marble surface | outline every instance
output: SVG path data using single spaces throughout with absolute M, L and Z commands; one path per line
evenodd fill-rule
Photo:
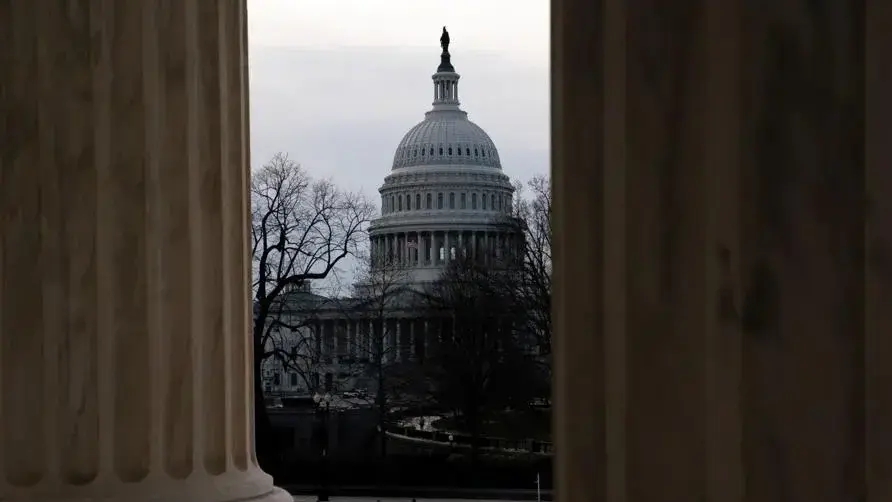
M 892 284 L 884 274 L 890 235 L 890 109 L 879 81 L 889 82 L 889 38 L 878 20 L 890 21 L 891 8 L 858 3 L 796 0 L 711 2 L 696 0 L 668 3 L 655 0 L 581 2 L 561 0 L 553 7 L 553 179 L 555 190 L 555 257 L 557 485 L 568 499 L 644 501 L 649 500 L 796 501 L 885 500 L 892 495 L 892 398 L 881 390 L 890 388 Z M 864 24 L 876 26 L 866 43 Z
M 287 497 L 257 465 L 253 442 L 248 298 L 247 201 L 248 160 L 246 6 L 244 0 L 125 3 L 91 0 L 47 4 L 16 0 L 4 4 L 0 18 L 1 81 L 0 160 L 0 500 L 180 500 L 218 502 L 246 499 L 280 500 Z

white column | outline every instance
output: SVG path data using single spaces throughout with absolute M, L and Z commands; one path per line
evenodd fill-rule
M 410 360 L 418 360 L 419 348 L 418 333 L 416 333 L 416 325 L 419 319 L 413 318 L 410 321 Z
M 477 242 L 478 236 L 476 230 L 471 232 L 470 237 L 471 235 L 471 254 L 472 258 L 475 262 L 478 260 L 477 253 Z
M 340 342 L 341 324 L 340 320 L 333 319 L 328 322 L 331 324 L 331 333 L 333 340 L 331 345 L 333 353 L 331 356 L 334 363 L 338 363 L 338 359 L 340 347 L 339 348 Z
M 403 347 L 401 335 L 401 319 L 397 317 L 394 321 L 395 325 L 394 336 L 394 340 L 392 353 L 392 357 L 391 361 L 397 361 L 402 362 L 402 351 Z
M 429 332 L 429 322 L 426 318 L 423 325 L 423 334 L 421 338 L 421 342 L 423 347 L 422 352 L 425 359 L 429 359 L 429 352 L 428 350 L 429 346 L 428 342 Z
M 348 358 L 353 358 L 353 348 L 354 344 L 352 338 L 352 329 L 353 321 L 349 319 L 345 321 L 345 338 L 346 344 L 345 351 Z
M 6 64 L 0 103 L 5 119 L 0 147 L 0 386 L 0 499 L 8 501 L 168 501 L 175 502 L 292 501 L 257 465 L 253 437 L 252 346 L 246 332 L 251 321 L 246 292 L 250 289 L 250 258 L 248 254 L 248 148 L 246 1 L 118 2 L 88 0 L 78 3 L 11 0 L 0 17 L 0 33 L 6 34 L 0 57 Z
M 415 247 L 413 251 L 414 261 L 414 266 L 419 268 L 422 264 L 423 260 L 423 254 L 422 233 L 416 230 L 414 239 Z
M 367 336 L 364 343 L 366 350 L 367 355 L 366 356 L 367 359 L 371 359 L 374 357 L 376 348 L 377 347 L 376 340 L 376 335 L 374 329 L 374 319 L 369 319 L 368 324 L 368 329 Z
M 429 265 L 433 266 L 438 263 L 438 253 L 436 252 L 437 248 L 437 240 L 435 231 L 429 231 L 430 241 L 429 243 L 430 247 L 430 261 Z

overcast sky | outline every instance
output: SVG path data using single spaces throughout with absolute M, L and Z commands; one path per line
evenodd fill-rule
M 537 0 L 248 0 L 250 65 L 251 145 L 252 167 L 259 167 L 280 150 L 301 164 L 315 177 L 327 177 L 346 189 L 362 191 L 378 205 L 378 189 L 391 169 L 395 148 L 405 133 L 424 117 L 424 112 L 430 109 L 433 93 L 431 76 L 439 63 L 439 39 L 443 25 L 450 31 L 452 62 L 461 77 L 460 99 L 471 120 L 488 132 L 499 150 L 505 174 L 518 181 L 549 172 L 549 2 Z M 336 282 L 349 283 L 357 265 L 351 259 L 340 268 Z
M 542 0 L 249 0 L 252 167 L 260 166 L 278 151 L 286 152 L 316 176 L 329 177 L 342 186 L 364 192 L 377 202 L 377 190 L 391 167 L 395 148 L 405 132 L 422 119 L 432 102 L 432 76 L 439 62 L 439 38 L 443 24 L 450 31 L 452 62 L 461 75 L 460 98 L 469 118 L 488 131 L 500 152 L 506 174 L 517 180 L 548 171 L 549 100 L 548 71 L 549 47 L 549 2 Z

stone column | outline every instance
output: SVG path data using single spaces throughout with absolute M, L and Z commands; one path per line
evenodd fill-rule
M 326 322 L 332 328 L 329 330 L 332 341 L 329 345 L 331 352 L 330 356 L 335 364 L 337 360 L 339 348 L 339 339 L 340 325 L 339 321 L 333 319 Z
M 427 319 L 423 319 L 423 332 L 420 341 L 422 345 L 422 353 L 424 358 L 427 359 L 429 356 L 428 348 L 429 346 L 428 342 L 429 332 L 429 322 Z
M 476 262 L 477 260 L 477 231 L 475 230 L 470 232 L 471 244 L 471 251 L 470 249 L 472 260 Z
M 408 321 L 409 332 L 408 335 L 408 360 L 416 360 L 416 348 L 415 331 L 414 327 L 415 323 L 415 319 L 410 318 Z
M 363 349 L 363 356 L 366 360 L 373 358 L 374 354 L 373 352 L 374 348 L 373 340 L 374 336 L 374 319 L 370 319 L 365 323 L 366 327 L 365 334 L 361 342 L 361 345 Z
M 253 440 L 252 348 L 249 342 L 248 169 L 248 106 L 245 1 L 135 2 L 44 2 L 7 0 L 0 18 L 2 71 L 0 139 L 0 500 L 153 500 L 221 502 L 242 500 L 291 501 L 257 465 Z
M 890 103 L 892 9 L 885 3 L 778 1 L 770 5 L 736 0 L 720 3 L 703 0 L 670 7 L 660 2 L 555 0 L 553 10 L 553 99 L 554 274 L 556 483 L 560 500 L 709 500 L 735 502 L 887 500 L 892 496 L 892 403 L 890 250 L 892 246 Z M 595 198 L 583 187 L 600 186 Z
M 403 350 L 401 327 L 401 318 L 397 318 L 393 320 L 395 325 L 394 334 L 394 340 L 391 361 L 395 361 L 402 362 L 403 356 Z

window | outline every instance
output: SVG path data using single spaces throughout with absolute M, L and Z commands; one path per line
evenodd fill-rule
M 487 194 L 482 194 L 482 208 L 483 210 L 487 210 Z
M 475 157 L 479 156 L 479 153 L 477 147 L 476 149 L 475 147 L 474 152 Z
M 466 209 L 466 195 L 465 193 L 461 193 L 460 196 L 460 208 L 462 209 Z
M 434 149 L 432 148 L 431 147 L 429 153 L 432 157 L 434 154 Z
M 443 153 L 443 149 L 441 146 L 439 149 L 439 155 L 441 155 L 442 157 Z
M 438 193 L 438 209 L 443 209 L 443 193 Z
M 389 211 L 392 212 L 394 211 L 396 206 L 394 196 L 391 196 L 390 200 L 390 204 Z
M 498 199 L 498 210 L 501 211 L 502 209 L 502 203 L 503 201 L 502 194 L 499 194 Z
M 413 157 L 417 157 L 418 155 L 418 151 L 419 150 L 415 149 L 413 155 Z
M 450 209 L 454 209 L 455 207 L 455 195 L 454 193 L 450 193 L 449 196 L 449 207 Z
M 276 386 L 280 386 L 281 384 L 281 378 L 280 373 L 276 372 L 273 376 L 273 385 Z
M 449 147 L 448 150 L 448 155 L 452 155 L 453 153 L 452 147 Z
M 402 199 L 401 195 L 398 199 L 398 211 L 402 211 L 403 209 Z
M 411 210 L 411 196 L 412 195 L 408 194 L 406 196 L 406 210 Z
M 477 195 L 476 193 L 472 193 L 471 196 L 471 208 L 473 209 L 477 209 Z
M 459 148 L 457 148 L 457 153 L 460 157 L 462 154 L 462 150 L 459 146 Z
M 432 209 L 432 194 L 428 193 L 426 195 L 426 208 L 428 209 Z
M 486 157 L 486 152 L 487 151 L 483 150 L 480 152 L 482 153 L 482 157 Z
M 466 155 L 470 156 L 470 148 L 466 148 Z
M 415 206 L 416 210 L 422 209 L 421 208 L 421 199 L 420 194 L 416 194 L 415 199 Z
M 422 158 L 423 157 L 425 156 L 425 148 L 422 148 L 421 151 Z
M 297 373 L 291 373 L 289 374 L 290 384 L 291 387 L 296 387 L 298 384 L 298 377 Z

